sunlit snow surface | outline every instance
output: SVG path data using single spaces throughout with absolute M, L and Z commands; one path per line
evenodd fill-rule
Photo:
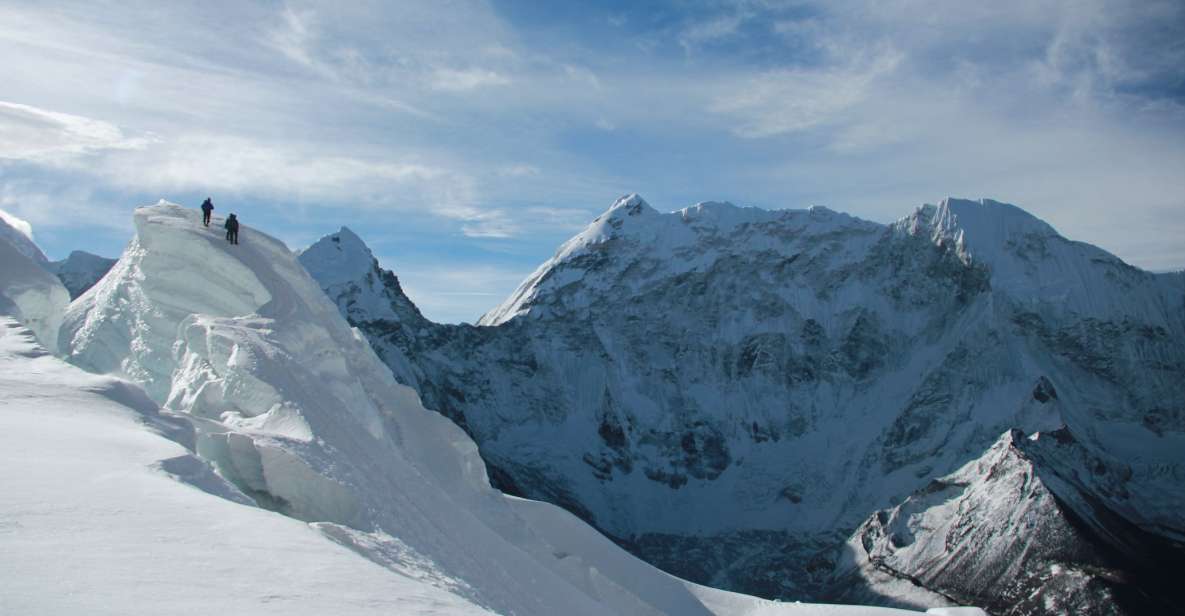
M 0 314 L 7 314 L 19 319 L 35 332 L 39 340 L 49 348 L 56 349 L 58 332 L 65 307 L 69 300 L 68 292 L 51 273 L 44 269 L 48 262 L 43 253 L 31 240 L 28 224 L 0 210 L 0 279 L 3 283 L 0 287 Z
M 96 376 L 49 355 L 14 318 L 0 322 L 0 555 L 0 613 L 355 613 L 444 614 L 493 612 L 511 614 L 886 614 L 906 612 L 873 608 L 779 604 L 692 585 L 635 560 L 568 513 L 550 505 L 508 497 L 489 488 L 475 444 L 448 420 L 423 408 L 413 390 L 400 386 L 281 243 L 245 227 L 238 246 L 228 246 L 217 232 L 200 226 L 197 212 L 166 203 L 136 212 L 137 236 L 112 272 L 68 309 L 62 331 L 61 350 L 80 368 L 122 377 Z M 9 290 L 16 267 L 3 269 L 0 290 Z M 53 276 L 43 280 L 48 295 L 63 289 Z
M 0 614 L 476 614 L 488 612 L 429 582 L 393 573 L 337 544 L 310 525 L 245 504 L 250 501 L 186 449 L 193 436 L 185 421 L 157 415 L 156 406 L 138 387 L 113 378 L 90 375 L 47 354 L 24 329 L 9 318 L 0 318 L 0 484 Z

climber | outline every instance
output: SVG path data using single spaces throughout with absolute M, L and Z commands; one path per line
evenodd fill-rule
M 227 230 L 226 237 L 227 241 L 233 244 L 238 244 L 238 239 L 239 223 L 235 214 L 231 213 L 227 219 L 224 226 Z
M 208 196 L 201 205 L 201 209 L 203 213 L 203 222 L 204 226 L 208 227 L 211 219 L 211 214 L 214 207 L 210 198 Z

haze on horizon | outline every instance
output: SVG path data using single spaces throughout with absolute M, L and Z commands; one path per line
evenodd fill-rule
M 0 1 L 0 207 L 31 222 L 42 247 L 55 259 L 77 248 L 116 257 L 131 234 L 131 208 L 163 198 L 193 207 L 211 195 L 220 215 L 231 213 L 300 249 L 343 225 L 353 228 L 397 275 L 426 315 L 440 322 L 472 321 L 506 297 L 525 276 L 622 193 L 637 192 L 662 211 L 714 199 L 767 208 L 827 207 L 884 223 L 949 195 L 1013 202 L 1047 221 L 1066 237 L 1095 244 L 1138 266 L 1157 271 L 1185 267 L 1185 7 L 1176 1 L 1005 1 L 984 5 L 923 0 L 809 2 L 791 1 L 538 3 L 515 0 L 331 4 L 314 2 L 105 3 Z

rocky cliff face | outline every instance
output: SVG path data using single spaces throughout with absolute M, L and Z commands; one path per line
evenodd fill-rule
M 823 209 L 768 211 L 709 202 L 664 215 L 631 195 L 622 199 L 566 244 L 477 326 L 440 326 L 424 319 L 353 234 L 341 233 L 323 240 L 300 257 L 349 320 L 363 331 L 400 380 L 419 389 L 426 405 L 451 417 L 473 436 L 502 489 L 563 505 L 654 564 L 693 580 L 766 596 L 798 598 L 836 593 L 836 568 L 847 562 L 834 551 L 872 512 L 895 504 L 990 451 L 1002 433 L 1065 430 L 1102 462 L 1102 474 L 1124 478 L 1122 488 L 1094 481 L 1073 489 L 1083 502 L 1104 504 L 1106 529 L 1117 519 L 1164 542 L 1180 541 L 1185 531 L 1185 386 L 1185 275 L 1144 273 L 1095 247 L 1067 240 L 1020 208 L 990 201 L 945 200 L 886 226 Z M 351 267 L 317 273 L 334 246 L 355 255 Z

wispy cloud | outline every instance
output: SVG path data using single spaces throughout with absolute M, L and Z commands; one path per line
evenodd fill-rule
M 432 89 L 449 92 L 464 92 L 484 87 L 507 85 L 511 83 L 510 79 L 494 71 L 475 68 L 464 69 L 438 68 L 434 72 L 430 82 Z
M 498 171 L 499 175 L 506 177 L 535 177 L 541 175 L 541 170 L 536 166 L 524 163 L 518 163 L 501 167 Z
M 67 157 L 104 150 L 126 150 L 143 149 L 154 140 L 149 137 L 129 137 L 115 124 L 80 116 L 41 109 L 33 106 L 4 101 L 0 101 L 0 159 L 25 160 L 51 163 Z
M 739 28 L 745 17 L 738 14 L 716 16 L 703 21 L 697 21 L 685 28 L 679 36 L 679 43 L 688 54 L 697 50 L 703 44 L 731 37 L 737 34 Z
M 902 60 L 902 54 L 890 49 L 878 53 L 872 58 L 852 65 L 814 69 L 783 69 L 764 72 L 736 85 L 735 89 L 718 96 L 709 107 L 711 111 L 733 117 L 738 121 L 733 130 L 738 136 L 750 138 L 766 137 L 813 128 L 836 120 L 838 115 L 868 98 L 874 81 L 892 73 Z
M 512 10 L 480 0 L 327 3 L 311 0 L 289 0 L 281 5 L 228 2 L 171 5 L 59 3 L 0 3 L 0 84 L 0 199 L 66 249 L 85 246 L 97 225 L 127 227 L 127 212 L 136 204 L 202 192 L 258 205 L 251 222 L 295 238 L 350 220 L 365 220 L 375 233 L 400 238 L 448 265 L 477 254 L 516 261 L 508 269 L 526 273 L 619 193 L 639 191 L 658 207 L 676 208 L 707 198 L 784 208 L 819 202 L 883 221 L 950 193 L 1017 201 L 1075 238 L 1093 241 L 1139 263 L 1185 262 L 1172 228 L 1156 221 L 1183 219 L 1185 98 L 1185 7 L 1181 2 L 1104 0 L 954 4 L 943 0 L 666 2 L 602 8 L 591 2 L 568 11 Z M 284 215 L 294 210 L 313 212 L 300 226 Z
M 97 235 L 109 237 L 113 234 L 120 237 L 109 244 L 120 248 L 129 238 L 132 227 L 131 214 L 135 206 L 143 203 L 121 204 L 112 202 L 84 185 L 74 185 L 58 181 L 50 182 L 21 179 L 0 181 L 0 207 L 26 220 L 37 233 L 40 241 L 44 241 L 49 233 L 85 228 L 91 240 Z

